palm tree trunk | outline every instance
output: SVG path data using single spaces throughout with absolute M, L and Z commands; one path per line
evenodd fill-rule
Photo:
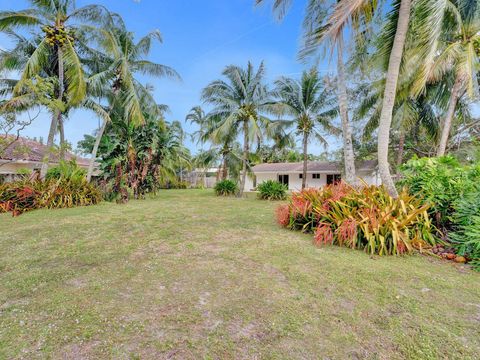
M 348 115 L 348 98 L 345 80 L 345 72 L 343 60 L 343 38 L 340 34 L 337 47 L 337 80 L 338 100 L 342 127 L 343 147 L 345 168 L 346 182 L 354 186 L 358 183 L 356 175 L 355 162 L 355 158 L 353 149 L 352 132 L 351 126 Z
M 96 135 L 96 140 L 92 151 L 91 158 L 89 162 L 89 166 L 87 174 L 87 182 L 90 182 L 93 174 L 95 160 L 96 160 L 98 149 L 104 132 L 107 124 L 107 120 L 105 119 L 104 119 L 101 127 L 98 131 Z
M 437 156 L 441 156 L 445 155 L 451 128 L 456 107 L 459 98 L 462 85 L 462 81 L 461 76 L 457 75 L 454 85 L 452 89 L 448 107 L 443 124 L 442 129 L 441 136 L 439 144 L 437 151 Z
M 47 149 L 44 155 L 43 161 L 40 174 L 40 178 L 44 179 L 47 173 L 49 165 L 51 152 L 51 148 L 53 147 L 54 139 L 58 124 L 61 119 L 62 112 L 59 108 L 53 114 L 48 137 L 47 142 Z M 59 102 L 63 102 L 64 88 L 64 75 L 63 52 L 60 46 L 57 50 L 58 67 L 58 71 L 59 91 L 57 98 Z
M 303 136 L 303 163 L 302 182 L 302 189 L 305 189 L 306 187 L 307 168 L 308 160 L 308 154 L 307 150 L 308 144 L 308 137 L 307 133 L 304 133 Z
M 405 132 L 402 128 L 400 131 L 398 147 L 397 159 L 396 163 L 397 167 L 396 166 L 397 179 L 400 173 L 400 166 L 402 165 L 403 161 L 404 150 L 405 142 L 405 136 L 406 138 Z
M 99 146 L 105 130 L 107 124 L 107 120 L 103 118 L 103 122 L 96 135 L 96 140 L 92 152 L 88 170 L 87 175 L 87 182 L 90 182 L 93 174 L 95 159 L 96 161 Z M 112 98 L 108 113 L 109 117 L 111 115 L 114 107 L 114 102 L 119 92 L 119 88 L 113 85 L 112 90 L 113 98 Z
M 382 182 L 391 196 L 398 197 L 398 193 L 390 173 L 390 169 L 388 159 L 388 155 L 390 135 L 390 129 L 399 73 L 409 22 L 411 4 L 411 0 L 401 0 L 397 26 L 392 49 L 389 60 L 388 70 L 386 76 L 386 81 L 382 109 L 379 122 L 378 141 L 378 157 L 379 171 Z
M 243 128 L 244 136 L 244 144 L 243 159 L 243 163 L 242 170 L 240 187 L 238 195 L 238 197 L 242 197 L 243 195 L 244 189 L 246 182 L 247 168 L 247 164 L 249 152 L 249 147 L 248 120 L 244 120 L 244 130 Z
M 62 116 L 59 117 L 58 126 L 60 141 L 60 160 L 65 160 L 66 148 L 65 138 L 64 127 L 64 121 Z
M 223 154 L 223 160 L 222 171 L 222 175 L 221 179 L 224 180 L 226 180 L 228 175 L 227 160 L 226 154 Z

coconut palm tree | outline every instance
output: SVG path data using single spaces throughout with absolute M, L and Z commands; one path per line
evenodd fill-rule
M 44 36 L 26 63 L 21 75 L 20 80 L 15 86 L 14 94 L 19 95 L 26 91 L 25 83 L 43 72 L 46 67 L 55 66 L 58 84 L 56 90 L 57 108 L 53 113 L 47 143 L 47 147 L 52 147 L 55 134 L 62 121 L 62 114 L 65 110 L 67 105 L 73 106 L 83 101 L 86 93 L 86 84 L 83 71 L 82 64 L 75 48 L 76 32 L 87 23 L 92 23 L 98 26 L 106 23 L 110 20 L 108 14 L 104 7 L 97 5 L 90 5 L 76 9 L 74 0 L 30 0 L 31 8 L 19 11 L 0 11 L 0 31 L 19 29 L 36 29 L 37 34 L 43 32 Z M 50 153 L 46 153 L 41 170 L 41 176 L 44 177 L 48 168 Z
M 203 110 L 201 106 L 194 106 L 190 111 L 185 118 L 186 122 L 189 122 L 194 125 L 198 126 L 198 130 L 197 130 L 191 134 L 192 141 L 196 140 L 198 144 L 199 143 L 204 143 L 208 141 L 209 134 L 208 133 L 211 126 L 209 126 L 210 120 L 206 115 L 205 111 Z
M 265 136 L 273 137 L 280 127 L 284 125 L 280 122 L 273 122 L 263 114 L 273 110 L 271 95 L 264 83 L 265 68 L 263 62 L 256 71 L 250 61 L 245 69 L 235 65 L 228 65 L 223 72 L 226 80 L 216 80 L 203 89 L 202 96 L 203 101 L 213 105 L 213 109 L 209 112 L 208 116 L 220 119 L 214 132 L 213 137 L 221 137 L 232 132 L 243 135 L 243 151 L 241 179 L 240 184 L 239 197 L 243 196 L 248 166 L 250 146 L 253 142 L 259 143 Z
M 325 40 L 332 40 L 332 52 L 334 49 L 336 53 L 337 73 L 337 96 L 339 107 L 339 111 L 342 127 L 343 150 L 345 169 L 345 177 L 347 182 L 353 185 L 358 183 L 355 166 L 355 157 L 353 149 L 352 132 L 352 127 L 349 118 L 348 110 L 349 106 L 344 60 L 344 48 L 343 31 L 345 24 L 344 22 L 340 27 L 336 27 L 336 17 L 338 16 L 335 12 L 329 16 L 329 8 L 328 2 L 315 0 L 309 0 L 305 11 L 303 43 L 299 58 L 304 59 L 316 53 L 321 44 L 325 43 Z M 280 19 L 285 15 L 286 11 L 292 2 L 292 0 L 278 0 L 273 2 L 273 10 Z M 360 17 L 362 14 L 365 19 L 369 20 L 373 13 L 373 8 L 365 7 L 354 12 L 355 16 Z M 358 30 L 358 22 L 354 22 L 353 30 Z M 264 0 L 256 0 L 257 5 L 266 1 Z M 330 7 L 336 9 L 333 3 Z
M 411 87 L 411 82 L 407 81 L 402 81 L 397 90 L 392 122 L 392 132 L 396 134 L 398 139 L 398 143 L 395 147 L 396 151 L 396 161 L 397 177 L 400 166 L 403 162 L 405 147 L 405 142 L 408 134 L 418 132 L 419 127 L 423 129 L 430 143 L 434 142 L 438 134 L 438 117 L 436 114 L 436 108 L 435 99 L 439 94 L 433 89 L 423 96 L 417 97 L 412 96 Z M 384 89 L 385 82 L 381 79 L 370 83 L 369 89 L 368 93 L 363 96 L 354 115 L 357 120 L 368 119 L 363 126 L 363 133 L 364 139 L 370 139 L 374 131 L 378 129 L 382 103 L 382 96 Z
M 451 90 L 448 104 L 442 125 L 442 130 L 437 150 L 437 156 L 443 156 L 446 150 L 458 102 L 465 93 L 472 99 L 478 96 L 478 77 L 480 69 L 480 12 L 476 1 L 466 1 L 460 0 L 453 3 L 444 4 L 444 8 L 435 9 L 425 6 L 418 11 L 433 13 L 430 17 L 435 17 L 441 25 L 429 30 L 435 32 L 432 36 L 436 41 L 431 45 L 414 86 L 414 92 L 419 93 L 425 92 L 426 84 L 437 83 L 443 80 L 447 80 L 448 86 Z M 423 51 L 421 42 L 419 52 Z
M 90 57 L 87 63 L 93 70 L 92 76 L 88 79 L 88 83 L 94 95 L 103 96 L 109 93 L 107 97 L 111 111 L 117 104 L 124 109 L 125 121 L 138 125 L 145 123 L 144 112 L 141 102 L 142 96 L 144 102 L 149 102 L 155 109 L 156 103 L 151 94 L 135 77 L 138 73 L 155 77 L 167 77 L 180 79 L 179 75 L 173 68 L 152 62 L 145 59 L 150 52 L 153 41 L 163 42 L 159 30 L 151 32 L 135 43 L 133 33 L 126 30 L 124 24 L 118 16 L 112 15 L 117 19 L 116 26 L 109 29 L 102 29 L 91 37 L 98 43 L 100 51 L 86 49 Z M 90 182 L 98 149 L 108 119 L 104 118 L 101 126 L 96 133 L 96 141 L 93 149 L 86 180 Z
M 227 179 L 228 174 L 238 174 L 236 167 L 240 164 L 241 155 L 236 151 L 239 146 L 236 140 L 236 134 L 234 126 L 230 132 L 216 131 L 223 120 L 218 116 L 208 116 L 200 106 L 194 106 L 186 117 L 186 120 L 198 126 L 198 130 L 192 134 L 192 138 L 203 144 L 210 143 L 210 148 L 198 154 L 197 158 L 201 163 L 210 164 L 220 162 L 219 178 L 223 180 Z
M 308 71 L 304 71 L 300 80 L 283 77 L 275 82 L 276 87 L 275 92 L 279 100 L 278 104 L 281 107 L 282 111 L 292 117 L 296 126 L 296 133 L 302 137 L 303 162 L 302 183 L 302 190 L 306 187 L 308 152 L 308 143 L 314 137 L 324 144 L 327 143 L 322 134 L 322 130 L 332 131 L 335 128 L 331 126 L 330 122 L 338 113 L 337 109 L 332 110 L 327 109 L 330 97 L 320 78 L 316 69 Z

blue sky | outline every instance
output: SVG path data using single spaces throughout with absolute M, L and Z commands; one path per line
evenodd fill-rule
M 219 77 L 223 68 L 229 64 L 245 65 L 250 59 L 257 65 L 264 59 L 267 69 L 267 77 L 270 82 L 281 75 L 298 77 L 305 66 L 298 62 L 296 58 L 303 16 L 305 1 L 296 1 L 285 19 L 280 23 L 274 20 L 269 6 L 254 7 L 253 0 L 77 0 L 77 7 L 93 3 L 103 4 L 113 11 L 121 14 L 130 30 L 140 37 L 154 29 L 160 29 L 165 43 L 154 46 L 150 60 L 174 67 L 182 77 L 182 82 L 143 78 L 144 82 L 154 85 L 156 100 L 160 103 L 169 105 L 171 110 L 166 119 L 183 121 L 190 108 L 200 103 L 199 97 L 201 89 L 211 81 Z M 66 137 L 75 146 L 85 133 L 92 133 L 98 125 L 98 120 L 94 114 L 78 111 L 71 116 L 66 124 Z M 31 137 L 47 137 L 50 119 L 42 115 L 24 134 Z M 0 8 L 5 9 L 18 10 L 28 7 L 28 2 L 24 0 L 0 0 Z M 319 70 L 325 73 L 333 71 L 333 66 L 325 62 Z M 0 38 L 0 47 L 5 48 L 10 47 L 5 38 Z M 188 133 L 194 130 L 188 123 L 183 126 Z M 322 150 L 314 145 L 311 151 L 317 153 Z M 189 142 L 188 146 L 195 152 L 196 146 Z

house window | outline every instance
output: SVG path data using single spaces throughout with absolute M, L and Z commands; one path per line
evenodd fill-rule
M 341 181 L 341 174 L 328 174 L 327 177 L 327 184 L 335 184 Z
M 303 178 L 303 174 L 299 174 L 299 179 L 302 179 Z
M 289 186 L 289 175 L 281 174 L 283 175 L 278 175 L 278 181 L 283 184 Z
M 313 179 L 320 179 L 321 174 L 319 173 L 313 173 L 312 176 Z

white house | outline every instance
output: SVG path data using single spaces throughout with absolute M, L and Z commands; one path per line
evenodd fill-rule
M 289 190 L 300 190 L 302 185 L 303 162 L 297 162 L 295 163 L 270 163 L 258 164 L 252 168 L 253 176 L 247 177 L 245 191 L 250 191 L 255 190 L 256 186 L 267 180 L 276 180 L 288 185 Z M 307 165 L 307 179 L 306 183 L 307 187 L 319 187 L 340 181 L 342 176 L 342 164 L 334 162 L 314 161 L 309 161 Z M 359 162 L 356 167 L 357 176 L 368 184 L 375 185 L 381 185 L 381 180 L 377 168 L 377 161 L 367 161 Z

